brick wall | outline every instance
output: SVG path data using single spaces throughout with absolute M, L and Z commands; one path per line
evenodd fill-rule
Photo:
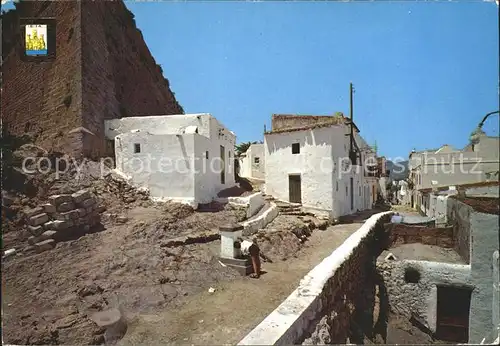
M 414 226 L 403 224 L 388 223 L 385 226 L 390 235 L 391 248 L 402 244 L 419 243 L 429 245 L 436 245 L 445 248 L 453 248 L 455 244 L 453 237 L 453 227 L 438 228 L 421 226 Z
M 83 126 L 95 133 L 96 137 L 88 136 L 88 140 L 84 140 L 84 149 L 89 155 L 93 151 L 104 151 L 104 125 L 103 120 L 128 116 L 182 114 L 183 110 L 176 100 L 174 94 L 170 91 L 168 80 L 163 77 L 161 67 L 157 65 L 148 48 L 141 33 L 137 28 L 132 13 L 128 11 L 122 1 L 112 2 L 82 2 L 82 49 L 83 93 L 84 97 L 83 108 Z
M 23 1 L 2 17 L 4 57 L 3 80 L 5 87 L 2 97 L 2 115 L 10 132 L 16 135 L 28 134 L 33 137 L 35 143 L 47 149 L 53 149 L 77 155 L 96 156 L 106 154 L 103 127 L 104 119 L 127 116 L 182 114 L 183 110 L 170 90 L 168 80 L 164 78 L 161 69 L 155 62 L 133 20 L 133 15 L 126 8 L 122 1 L 78 2 L 74 1 L 34 2 Z M 21 49 L 19 17 L 54 17 L 57 23 L 56 58 L 54 62 L 25 62 L 20 59 Z M 91 133 L 85 131 L 79 127 L 87 128 Z
M 81 73 L 80 69 L 81 53 L 81 45 L 77 34 L 70 35 L 70 32 L 77 33 L 80 28 L 80 17 L 78 7 L 78 2 L 69 1 L 53 2 L 29 2 L 23 1 L 16 5 L 16 10 L 10 11 L 2 17 L 3 34 L 2 39 L 4 65 L 2 69 L 4 89 L 2 93 L 2 116 L 4 123 L 10 132 L 16 135 L 28 134 L 34 138 L 36 143 L 47 149 L 69 149 L 65 134 L 75 127 L 80 126 L 81 92 Z M 26 62 L 21 60 L 22 46 L 19 17 L 55 17 L 57 22 L 56 43 L 57 58 L 54 62 Z

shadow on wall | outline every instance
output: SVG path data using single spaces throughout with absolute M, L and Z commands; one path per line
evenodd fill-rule
M 286 132 L 277 134 L 270 135 L 268 145 L 268 153 L 271 154 L 280 150 L 284 150 L 286 149 L 290 150 L 292 142 L 295 143 L 300 143 L 300 147 L 309 146 L 325 146 L 331 144 L 331 132 L 327 132 L 330 128 L 319 129 L 311 130 L 307 130 L 307 132 L 301 131 Z
M 350 343 L 359 344 L 365 344 L 366 339 L 378 344 L 382 344 L 387 342 L 387 334 L 389 314 L 390 307 L 387 290 L 382 275 L 375 270 L 370 281 L 372 285 L 366 285 L 362 293 L 366 298 L 368 303 L 363 309 L 361 306 L 357 307 L 353 315 L 350 325 L 349 339 Z

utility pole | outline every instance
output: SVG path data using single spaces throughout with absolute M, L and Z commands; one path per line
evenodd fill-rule
M 356 164 L 356 156 L 354 152 L 353 144 L 354 136 L 354 132 L 353 111 L 353 98 L 354 88 L 352 82 L 350 84 L 350 149 L 349 154 L 351 162 L 352 165 Z

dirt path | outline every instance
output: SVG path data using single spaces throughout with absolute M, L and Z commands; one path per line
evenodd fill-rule
M 122 345 L 181 343 L 206 344 L 236 344 L 252 329 L 258 324 L 286 298 L 296 287 L 300 279 L 324 258 L 328 255 L 350 235 L 360 227 L 360 222 L 329 227 L 326 231 L 315 231 L 297 256 L 286 261 L 270 263 L 263 263 L 263 270 L 267 272 L 258 280 L 243 277 L 236 280 L 221 282 L 214 293 L 208 293 L 208 287 L 201 293 L 190 297 L 184 305 L 177 309 L 154 314 L 142 314 L 130 320 L 128 332 L 121 341 Z

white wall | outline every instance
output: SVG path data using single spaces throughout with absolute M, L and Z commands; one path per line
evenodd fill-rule
M 194 200 L 194 174 L 192 169 L 194 160 L 194 134 L 178 135 L 153 135 L 146 132 L 129 132 L 117 136 L 115 140 L 116 169 L 123 173 L 131 178 L 131 183 L 135 186 L 149 188 L 151 197 L 167 197 L 178 199 L 189 199 Z M 134 144 L 140 144 L 140 153 L 134 153 Z
M 306 207 L 328 210 L 333 210 L 332 191 L 332 172 L 334 167 L 332 157 L 331 128 L 319 128 L 312 130 L 270 134 L 266 134 L 264 144 L 266 165 L 265 169 L 266 193 L 271 195 L 280 200 L 289 201 L 289 174 L 301 174 L 302 205 Z M 300 154 L 292 154 L 292 143 L 300 143 Z
M 372 196 L 371 187 L 375 182 L 369 182 L 364 176 L 364 169 L 358 166 L 358 170 L 352 169 L 348 172 L 342 168 L 342 158 L 347 164 L 348 160 L 349 140 L 345 134 L 348 129 L 344 126 L 333 126 L 308 130 L 266 134 L 264 144 L 266 165 L 265 169 L 266 193 L 271 195 L 280 200 L 289 201 L 288 174 L 301 174 L 302 204 L 304 208 L 330 211 L 330 216 L 334 218 L 370 208 Z M 292 143 L 300 143 L 300 154 L 292 154 Z M 351 205 L 350 178 L 353 178 L 353 209 Z M 365 186 L 369 186 L 369 191 L 365 191 Z
M 240 176 L 248 178 L 263 179 L 265 178 L 265 155 L 264 144 L 252 144 L 240 159 Z M 256 157 L 259 160 L 256 163 Z
M 252 144 L 247 151 L 247 158 L 249 158 L 248 163 L 250 166 L 250 177 L 258 179 L 265 179 L 265 155 L 264 144 Z M 259 162 L 255 162 L 257 157 Z
M 152 197 L 163 198 L 184 199 L 198 203 L 207 203 L 213 200 L 218 192 L 235 185 L 234 166 L 234 147 L 236 139 L 235 135 L 209 114 L 194 115 L 135 117 L 110 120 L 106 121 L 106 131 L 109 138 L 115 139 L 116 169 L 131 177 L 132 184 L 149 188 Z M 221 182 L 220 145 L 224 146 L 225 164 L 225 183 Z M 198 133 L 190 134 L 180 134 L 189 126 L 198 126 Z M 143 162 L 149 162 L 150 169 L 138 172 L 139 159 Z M 142 151 L 138 154 L 134 154 L 134 144 L 140 144 Z M 161 172 L 160 162 L 164 165 L 170 162 L 171 168 Z

